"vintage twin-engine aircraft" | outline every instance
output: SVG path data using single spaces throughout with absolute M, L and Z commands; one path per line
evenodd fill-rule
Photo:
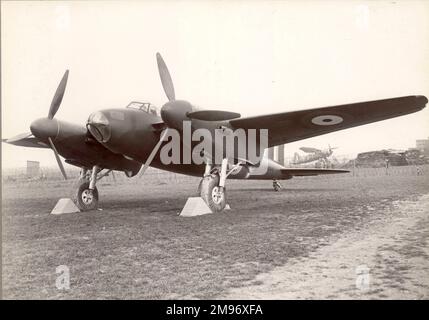
M 328 148 L 323 150 L 311 147 L 301 147 L 300 150 L 307 154 L 303 156 L 296 152 L 295 151 L 293 160 L 291 163 L 295 165 L 308 163 L 320 160 L 322 161 L 325 167 L 327 167 L 329 163 L 329 162 L 328 158 L 333 154 L 333 150 L 337 148 L 329 146 Z
M 49 148 L 53 150 L 60 169 L 66 180 L 67 176 L 59 155 L 68 163 L 82 168 L 77 196 L 77 204 L 83 210 L 95 209 L 98 204 L 98 192 L 95 183 L 112 170 L 123 171 L 129 177 L 143 174 L 148 166 L 183 174 L 203 177 L 198 189 L 201 196 L 214 213 L 222 211 L 226 204 L 226 192 L 225 185 L 227 178 L 238 179 L 254 179 L 275 180 L 290 179 L 295 176 L 305 176 L 349 172 L 345 170 L 299 168 L 287 168 L 276 162 L 260 155 L 259 162 L 235 155 L 216 160 L 213 152 L 202 149 L 204 161 L 197 164 L 192 158 L 190 163 L 181 162 L 165 164 L 160 157 L 160 149 L 168 143 L 166 139 L 168 130 L 176 130 L 183 144 L 185 139 L 184 122 L 190 122 L 190 130 L 204 129 L 212 133 L 218 129 L 231 131 L 242 129 L 247 133 L 252 129 L 268 129 L 268 147 L 279 145 L 328 133 L 416 112 L 424 108 L 428 101 L 425 96 L 409 96 L 373 101 L 250 117 L 241 117 L 239 113 L 215 110 L 201 110 L 185 100 L 176 100 L 172 79 L 165 63 L 160 54 L 156 53 L 158 68 L 163 88 L 169 101 L 162 106 L 159 117 L 154 106 L 149 103 L 132 102 L 125 108 L 101 110 L 90 115 L 85 126 L 68 123 L 54 118 L 63 98 L 68 76 L 68 69 L 65 73 L 54 96 L 47 118 L 36 119 L 30 126 L 31 133 L 22 134 L 2 141 L 15 145 L 28 147 Z M 211 144 L 216 150 L 218 141 L 212 139 Z M 191 152 L 195 146 L 195 142 L 190 144 Z M 262 165 L 266 170 L 260 171 Z

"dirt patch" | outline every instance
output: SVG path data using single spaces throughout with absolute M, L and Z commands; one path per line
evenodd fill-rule
M 395 201 L 392 208 L 384 214 L 382 219 L 378 218 L 368 221 L 367 227 L 363 230 L 344 234 L 338 239 L 334 239 L 327 245 L 313 252 L 306 258 L 292 258 L 286 265 L 276 268 L 270 272 L 261 274 L 242 287 L 233 289 L 221 298 L 232 299 L 346 299 L 350 298 L 373 299 L 387 298 L 392 299 L 429 299 L 429 195 L 424 195 L 417 201 Z

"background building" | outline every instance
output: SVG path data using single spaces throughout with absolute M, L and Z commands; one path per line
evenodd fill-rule
M 33 161 L 27 160 L 26 174 L 28 178 L 32 178 L 39 177 L 40 175 L 40 163 L 37 161 Z
M 416 148 L 420 150 L 425 156 L 429 156 L 429 139 L 418 139 L 420 140 L 416 140 Z

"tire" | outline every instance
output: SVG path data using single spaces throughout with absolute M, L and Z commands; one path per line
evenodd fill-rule
M 198 185 L 197 191 L 197 195 L 200 196 L 201 196 L 201 192 L 203 181 L 205 179 L 201 179 Z
M 213 213 L 215 213 L 223 211 L 226 205 L 226 189 L 220 190 L 219 183 L 219 175 L 210 175 L 205 177 L 202 181 L 201 188 L 201 192 L 200 196 L 206 203 Z
M 96 187 L 92 190 L 89 189 L 89 181 L 84 181 L 84 182 L 80 184 L 78 189 L 77 196 L 77 205 L 80 210 L 85 211 L 93 210 L 97 209 L 99 197 L 97 188 Z

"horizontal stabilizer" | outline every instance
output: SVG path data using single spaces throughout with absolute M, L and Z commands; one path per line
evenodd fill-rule
M 351 172 L 349 170 L 333 169 L 328 169 L 308 168 L 290 168 L 286 169 L 282 169 L 280 170 L 282 174 L 290 176 L 313 176 L 327 174 L 332 174 L 347 173 Z

